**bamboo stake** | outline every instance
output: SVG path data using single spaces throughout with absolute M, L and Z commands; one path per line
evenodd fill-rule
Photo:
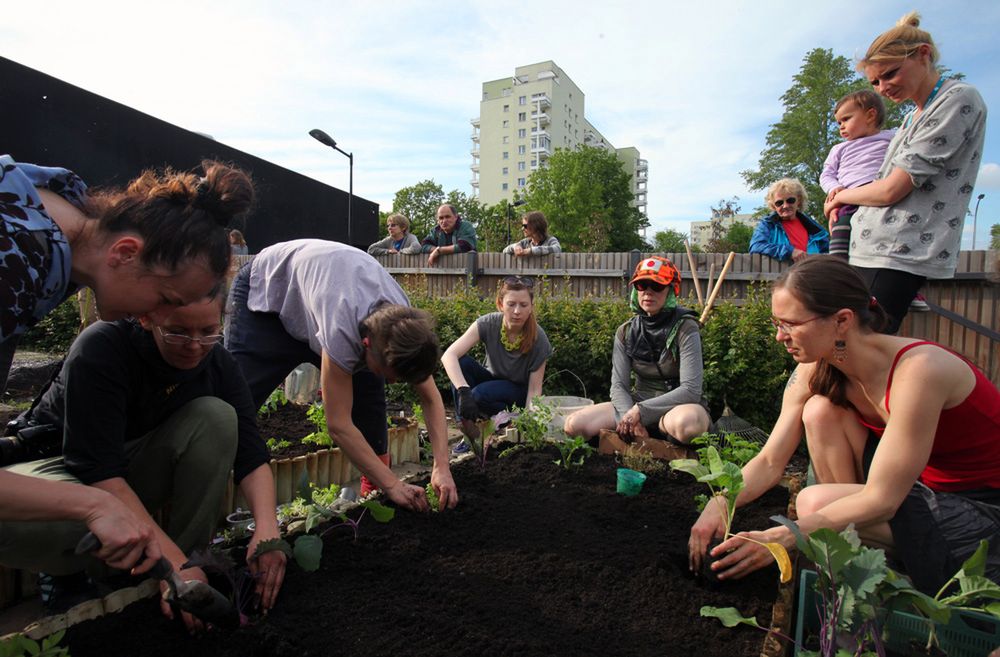
M 692 252 L 688 240 L 685 240 L 684 242 L 691 270 L 691 274 L 697 298 L 700 305 L 704 304 L 702 292 L 700 285 Z
M 704 309 L 699 321 L 704 324 L 714 304 L 716 298 L 721 289 L 724 279 L 732 264 L 735 257 L 735 252 L 730 252 L 723 268 L 721 271 Z
M 715 264 L 714 261 L 709 264 L 707 280 L 706 290 L 710 291 L 714 289 L 713 284 L 713 277 Z

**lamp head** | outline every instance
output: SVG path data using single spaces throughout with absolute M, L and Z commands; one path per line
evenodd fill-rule
M 518 199 L 511 204 L 515 207 L 526 205 L 525 204 L 527 203 L 526 199 Z
M 336 143 L 334 139 L 330 137 L 327 133 L 319 129 L 313 129 L 309 131 L 310 136 L 311 136 L 320 142 L 332 148 L 336 148 Z
M 979 201 L 983 200 L 985 196 L 985 193 L 980 193 L 977 198 Z

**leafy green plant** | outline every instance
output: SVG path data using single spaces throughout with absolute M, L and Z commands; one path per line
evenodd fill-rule
M 466 434 L 465 440 L 470 444 L 481 470 L 485 470 L 488 452 L 495 430 L 495 425 L 493 420 L 487 420 L 484 426 L 479 432 L 480 434 L 478 440 L 472 436 Z
M 553 406 L 535 399 L 530 409 L 525 410 L 515 407 L 514 412 L 518 414 L 513 423 L 521 440 L 530 450 L 541 450 L 545 445 L 545 438 L 549 428 L 549 424 L 553 416 Z
M 412 414 L 415 421 L 417 422 L 418 426 L 426 426 L 425 421 L 423 410 L 422 406 L 418 403 L 413 403 L 411 409 L 412 407 Z
M 22 335 L 18 343 L 18 348 L 24 350 L 31 350 L 52 353 L 65 353 L 69 348 L 80 330 L 81 320 L 77 295 L 72 295 Z
M 554 461 L 555 464 L 559 465 L 568 470 L 582 465 L 588 456 L 589 457 L 595 450 L 588 444 L 587 439 L 581 436 L 570 438 L 555 442 L 560 454 L 560 459 Z
M 68 648 L 58 646 L 65 634 L 65 630 L 61 630 L 42 639 L 40 643 L 19 633 L 0 641 L 0 657 L 69 657 Z
M 707 485 L 710 491 L 710 497 L 720 499 L 724 530 L 723 541 L 733 536 L 731 529 L 736 507 L 736 499 L 745 486 L 740 467 L 730 461 L 723 460 L 715 446 L 709 445 L 701 456 L 707 461 L 707 465 L 696 459 L 678 459 L 670 462 L 671 469 L 688 473 L 698 481 Z M 790 559 L 784 547 L 777 543 L 762 543 L 741 535 L 739 538 L 760 544 L 770 551 L 779 567 L 782 582 L 788 582 L 792 576 L 792 567 Z
M 650 452 L 638 448 L 634 445 L 628 445 L 623 453 L 619 454 L 619 459 L 624 467 L 633 470 L 647 474 L 654 474 L 662 471 L 666 469 L 665 463 L 661 460 L 654 457 Z
M 715 447 L 723 460 L 731 462 L 741 468 L 760 452 L 762 445 L 755 441 L 741 437 L 732 433 L 724 432 L 721 434 L 705 433 L 692 439 L 690 444 L 698 450 L 703 464 L 707 466 L 704 449 L 710 445 Z
M 440 500 L 432 484 L 428 483 L 425 487 L 425 491 L 430 508 L 432 512 L 440 512 Z
M 264 417 L 274 412 L 280 407 L 286 405 L 289 401 L 285 395 L 283 388 L 278 387 L 269 395 L 267 399 L 258 411 L 258 416 Z
M 291 442 L 287 440 L 274 438 L 271 438 L 266 441 L 266 445 L 269 451 L 272 452 L 280 450 L 285 449 L 291 446 Z
M 319 446 L 328 447 L 333 446 L 333 441 L 328 431 L 324 408 L 322 402 L 318 402 L 310 404 L 306 412 L 307 419 L 316 427 L 315 431 L 302 438 L 301 442 L 307 444 L 315 444 Z

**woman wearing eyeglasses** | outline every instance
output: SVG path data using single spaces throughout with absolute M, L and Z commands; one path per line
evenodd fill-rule
M 857 268 L 891 318 L 886 333 L 895 333 L 925 279 L 951 279 L 956 269 L 964 222 L 981 164 L 987 113 L 986 105 L 978 91 L 966 82 L 942 76 L 937 67 L 939 53 L 929 33 L 919 28 L 919 15 L 914 11 L 898 20 L 898 24 L 875 39 L 858 66 L 877 92 L 895 102 L 911 101 L 916 107 L 906 117 L 890 143 L 877 180 L 860 187 L 843 190 L 826 203 L 825 213 L 844 205 L 861 206 L 852 219 L 853 228 L 849 262 Z
M 805 187 L 797 179 L 785 178 L 777 181 L 770 186 L 765 200 L 773 213 L 759 222 L 753 233 L 750 244 L 750 253 L 759 253 L 777 260 L 797 262 L 808 255 L 812 254 L 827 253 L 829 249 L 829 233 L 803 211 L 808 201 Z
M 797 497 L 798 525 L 804 534 L 823 527 L 839 531 L 853 523 L 865 542 L 892 550 L 920 590 L 933 595 L 985 538 L 991 540 L 986 574 L 995 580 L 1000 576 L 1000 455 L 1000 392 L 979 370 L 961 356 L 935 343 L 878 333 L 887 318 L 883 309 L 870 295 L 865 281 L 850 265 L 831 255 L 798 262 L 776 281 L 771 301 L 776 337 L 798 363 L 785 389 L 780 416 L 761 452 L 742 469 L 745 485 L 736 506 L 747 504 L 777 484 L 804 434 L 818 485 L 806 487 Z M 765 547 L 734 537 L 712 551 L 721 558 L 712 566 L 722 579 L 741 577 L 774 561 Z M 711 503 L 692 528 L 689 544 L 691 569 L 697 570 L 710 540 L 723 534 L 719 505 Z M 792 550 L 796 541 L 788 528 L 781 526 L 744 534 L 757 541 L 778 542 Z
M 510 276 L 503 279 L 496 296 L 497 311 L 480 317 L 470 325 L 466 332 L 445 351 L 441 360 L 454 390 L 457 419 L 471 420 L 496 414 L 515 405 L 529 409 L 533 399 L 541 395 L 546 363 L 553 351 L 543 328 L 537 323 L 534 311 L 534 280 L 526 277 Z M 486 351 L 485 366 L 466 354 L 481 341 Z M 468 449 L 464 442 L 456 450 L 460 452 Z
M 634 438 L 652 438 L 684 443 L 708 430 L 711 422 L 702 394 L 703 368 L 699 323 L 694 312 L 677 305 L 680 288 L 680 274 L 668 258 L 652 255 L 639 263 L 630 282 L 633 287 L 631 305 L 636 315 L 617 329 L 614 340 L 610 400 L 572 413 L 565 421 L 564 430 L 568 436 L 595 437 L 604 429 L 614 429 L 626 440 Z
M 548 233 L 548 224 L 544 214 L 539 211 L 533 211 L 524 214 L 521 219 L 521 225 L 525 238 L 505 247 L 502 253 L 511 254 L 519 257 L 545 255 L 561 252 L 561 245 L 556 237 Z
M 94 323 L 75 340 L 57 377 L 30 414 L 30 423 L 60 427 L 63 456 L 13 466 L 16 472 L 53 474 L 104 490 L 121 500 L 153 533 L 163 553 L 185 580 L 207 581 L 200 568 L 181 569 L 193 550 L 205 548 L 214 531 L 231 469 L 257 523 L 247 553 L 252 556 L 259 542 L 279 537 L 268 451 L 258 432 L 250 391 L 235 361 L 220 343 L 225 293 L 220 291 L 214 297 L 177 308 L 162 316 Z M 80 524 L 68 537 L 48 523 L 35 523 L 20 543 L 26 559 L 38 559 L 45 572 L 63 574 L 83 559 L 51 554 L 52 550 L 71 548 L 86 529 Z M 286 559 L 279 551 L 248 559 L 264 609 L 271 608 L 283 580 Z M 168 523 L 160 528 L 150 515 L 169 505 Z M 198 623 L 185 615 L 189 627 L 198 627 Z M 44 565 L 45 558 L 55 559 L 56 565 Z M 172 616 L 169 606 L 163 606 L 164 615 Z
M 387 237 L 369 246 L 368 251 L 369 255 L 382 255 L 399 253 L 404 254 L 419 254 L 421 250 L 420 242 L 413 234 L 409 232 L 410 222 L 403 214 L 395 213 L 387 217 L 386 224 L 388 233 Z

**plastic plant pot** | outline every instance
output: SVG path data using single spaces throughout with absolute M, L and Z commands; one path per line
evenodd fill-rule
M 626 468 L 617 468 L 617 493 L 629 496 L 635 496 L 640 492 L 647 477 L 644 473 Z

